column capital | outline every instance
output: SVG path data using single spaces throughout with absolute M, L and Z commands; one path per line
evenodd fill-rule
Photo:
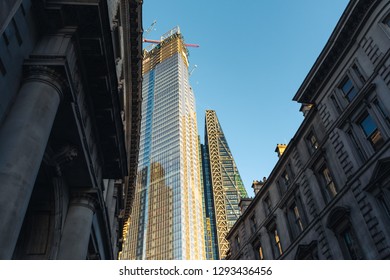
M 89 209 L 94 212 L 97 208 L 99 204 L 98 199 L 92 194 L 85 192 L 73 192 L 71 195 L 70 206 L 78 206 L 85 207 Z
M 23 68 L 24 76 L 23 83 L 38 81 L 49 85 L 54 88 L 60 97 L 61 100 L 63 100 L 64 94 L 64 90 L 68 87 L 68 83 L 66 77 L 58 71 L 52 67 L 41 65 L 24 65 L 24 70 Z

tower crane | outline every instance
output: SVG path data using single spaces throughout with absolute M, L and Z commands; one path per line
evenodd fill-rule
M 149 34 L 152 30 L 156 30 L 154 28 L 155 24 L 156 26 L 157 20 L 154 20 L 150 27 L 145 31 L 144 30 L 144 34 Z M 161 40 L 155 40 L 143 38 L 143 42 L 148 43 L 157 44 L 161 43 Z M 185 43 L 184 45 L 187 47 L 197 47 L 195 48 L 201 47 L 197 44 L 189 44 Z

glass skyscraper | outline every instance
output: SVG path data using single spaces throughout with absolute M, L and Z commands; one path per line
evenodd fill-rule
M 201 149 L 203 184 L 204 188 L 206 248 L 207 259 L 225 259 L 229 246 L 226 236 L 228 232 L 234 224 L 240 215 L 239 203 L 241 198 L 246 198 L 247 194 L 237 167 L 216 114 L 214 110 L 206 110 L 205 133 L 205 144 L 201 145 Z
M 195 98 L 189 83 L 188 63 L 188 52 L 178 26 L 161 37 L 161 42 L 151 49 L 144 52 L 143 66 L 142 107 L 142 115 L 138 172 L 132 211 L 128 224 L 128 233 L 125 239 L 121 259 L 151 259 L 155 260 L 188 259 L 205 259 L 204 225 L 202 207 L 202 194 L 200 173 L 199 146 L 195 106 Z

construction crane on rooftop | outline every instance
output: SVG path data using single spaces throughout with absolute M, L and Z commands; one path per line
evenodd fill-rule
M 162 42 L 159 40 L 145 39 L 144 37 L 143 42 L 155 44 L 158 44 Z M 195 48 L 201 47 L 197 44 L 191 44 L 185 43 L 184 45 L 187 47 L 197 47 Z
M 157 20 L 154 20 L 151 25 L 151 26 L 143 33 L 147 35 L 148 34 L 153 30 L 157 30 L 156 29 L 154 29 L 155 24 L 156 26 Z M 161 43 L 161 40 L 155 40 L 143 38 L 143 42 L 148 43 L 157 44 Z M 184 45 L 187 47 L 194 47 L 196 48 L 201 47 L 197 44 L 189 44 L 185 43 Z

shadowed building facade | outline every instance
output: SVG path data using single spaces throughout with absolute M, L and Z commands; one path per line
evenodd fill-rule
M 257 194 L 228 235 L 230 246 L 229 259 L 390 259 L 390 121 L 390 2 L 379 0 L 350 0 L 327 43 L 293 99 L 302 104 L 301 110 L 305 118 L 287 147 L 278 145 L 279 160 L 267 179 L 253 184 Z
M 124 195 L 131 192 L 126 183 L 135 180 L 133 169 L 137 162 L 139 141 L 141 72 L 142 42 L 141 1 L 1 0 L 0 5 L 0 206 L 0 259 L 115 259 L 121 247 L 122 218 L 125 210 Z
M 205 144 L 201 146 L 203 183 L 204 191 L 204 197 L 206 244 L 207 259 L 225 259 L 229 247 L 226 238 L 227 233 L 234 224 L 240 215 L 239 203 L 241 199 L 247 197 L 246 191 L 221 126 L 214 110 L 207 110 L 205 122 Z
M 144 51 L 143 65 L 142 108 L 142 118 L 139 161 L 133 211 L 130 217 L 125 243 L 121 259 L 205 259 L 204 244 L 202 202 L 197 128 L 194 95 L 188 81 L 188 52 L 178 26 L 162 36 L 161 42 L 148 51 Z

